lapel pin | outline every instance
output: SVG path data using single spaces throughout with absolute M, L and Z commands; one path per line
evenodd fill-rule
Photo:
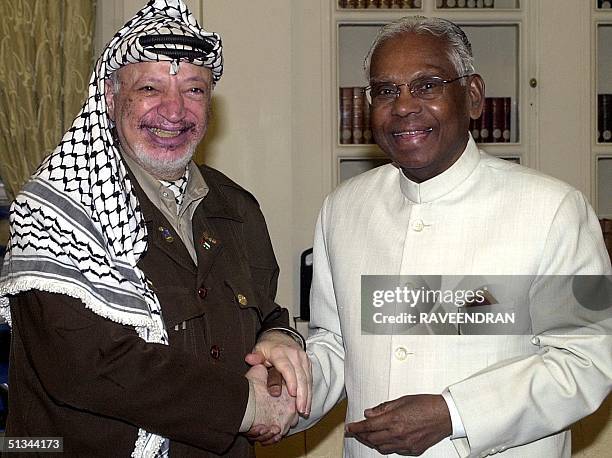
M 174 242 L 174 238 L 171 233 L 170 230 L 162 226 L 158 227 L 158 229 L 161 233 L 162 236 L 167 243 L 172 243 Z
M 206 250 L 210 250 L 212 247 L 218 243 L 218 240 L 210 235 L 208 232 L 204 232 L 202 236 L 201 244 Z

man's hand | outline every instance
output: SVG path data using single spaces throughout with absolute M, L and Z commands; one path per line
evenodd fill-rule
M 260 442 L 264 445 L 272 444 L 279 441 L 288 431 L 290 427 L 297 425 L 298 417 L 295 406 L 295 398 L 290 396 L 286 390 L 281 390 L 279 396 L 272 397 L 268 392 L 267 383 L 268 374 L 267 369 L 262 365 L 254 365 L 244 376 L 250 380 L 253 385 L 255 400 L 255 417 L 251 428 L 246 435 L 249 439 Z
M 310 412 L 312 393 L 312 376 L 310 359 L 295 340 L 282 332 L 270 331 L 263 334 L 251 352 L 245 357 L 245 361 L 251 365 L 263 364 L 267 367 L 274 367 L 282 375 L 290 395 L 296 397 L 295 401 L 298 412 L 304 416 L 308 416 Z M 276 378 L 277 381 L 270 385 L 270 393 L 275 396 L 279 396 L 282 387 Z
M 441 395 L 429 395 L 424 394 L 404 396 L 396 400 L 385 402 L 375 407 L 364 411 L 366 419 L 362 421 L 348 424 L 346 428 L 346 436 L 356 438 L 361 442 L 383 454 L 395 453 L 403 455 L 418 456 L 444 438 L 452 434 L 452 424 L 446 402 Z

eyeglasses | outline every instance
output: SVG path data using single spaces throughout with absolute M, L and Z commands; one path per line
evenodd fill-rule
M 407 86 L 412 96 L 424 100 L 433 100 L 443 95 L 445 85 L 470 76 L 472 74 L 466 74 L 450 80 L 446 80 L 440 77 L 434 76 L 429 76 L 418 78 L 408 83 L 398 84 L 387 82 L 376 83 L 364 88 L 367 100 L 372 105 L 378 106 L 387 104 L 393 101 L 400 96 L 400 87 Z

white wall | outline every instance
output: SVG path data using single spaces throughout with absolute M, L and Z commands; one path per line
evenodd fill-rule
M 214 93 L 211 129 L 198 156 L 208 164 L 221 170 L 255 195 L 266 218 L 281 271 L 277 300 L 291 310 L 295 301 L 292 289 L 292 239 L 291 226 L 293 202 L 292 193 L 291 129 L 292 96 L 291 91 L 291 2 L 284 0 L 202 0 L 202 23 L 204 27 L 221 34 L 224 47 L 224 74 Z

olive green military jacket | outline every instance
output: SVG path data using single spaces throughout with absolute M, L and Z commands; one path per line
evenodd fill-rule
M 249 392 L 244 357 L 255 345 L 258 334 L 269 327 L 288 327 L 288 312 L 274 302 L 279 272 L 263 216 L 254 197 L 218 171 L 202 166 L 201 171 L 210 190 L 193 215 L 193 233 L 198 262 L 196 267 L 182 241 L 133 179 L 148 229 L 148 250 L 138 265 L 146 274 L 162 306 L 163 317 L 169 336 L 169 346 L 147 343 L 138 337 L 133 328 L 109 321 L 86 309 L 80 301 L 63 295 L 32 291 L 10 298 L 13 328 L 10 368 L 7 436 L 63 436 L 65 456 L 131 456 L 139 427 L 170 439 L 170 456 L 201 457 L 218 456 L 245 457 L 254 456 L 251 445 L 238 432 L 244 414 Z

